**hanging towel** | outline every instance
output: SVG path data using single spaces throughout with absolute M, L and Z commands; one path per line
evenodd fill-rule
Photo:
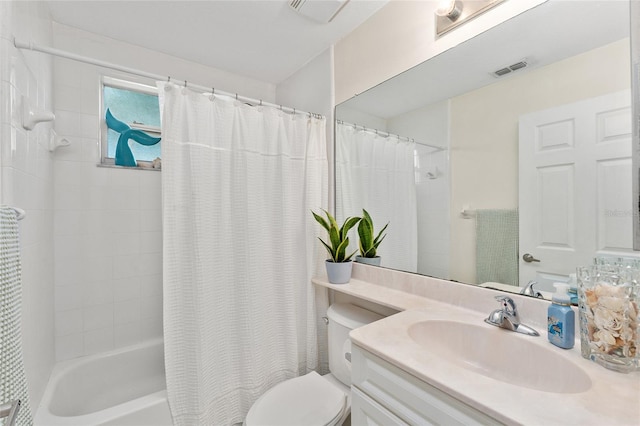
M 21 266 L 17 214 L 13 209 L 6 207 L 0 207 L 0 404 L 17 399 L 21 399 L 21 406 L 19 410 L 16 425 L 23 426 L 29 426 L 33 424 L 29 403 L 23 358 L 21 331 L 21 298 L 22 294 L 21 275 Z
M 518 266 L 518 236 L 519 230 L 518 213 L 517 209 L 490 210 L 477 210 L 476 215 L 476 261 L 477 283 L 481 284 L 485 282 L 495 282 L 518 286 L 519 277 Z

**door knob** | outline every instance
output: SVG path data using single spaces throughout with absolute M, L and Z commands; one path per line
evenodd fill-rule
M 540 262 L 540 260 L 535 258 L 530 254 L 529 253 L 525 253 L 522 258 L 525 262 L 529 263 L 534 262 Z

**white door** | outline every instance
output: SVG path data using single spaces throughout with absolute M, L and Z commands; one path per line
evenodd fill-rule
M 537 290 L 554 291 L 552 282 L 567 282 L 569 273 L 575 273 L 575 267 L 589 265 L 595 255 L 633 256 L 632 250 L 631 125 L 630 92 L 624 91 L 521 116 L 519 123 L 519 217 L 520 285 L 524 286 L 531 279 L 538 281 Z M 528 254 L 533 260 L 529 262 L 522 259 Z

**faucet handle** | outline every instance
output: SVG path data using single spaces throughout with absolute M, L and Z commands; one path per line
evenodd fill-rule
M 515 303 L 511 297 L 504 295 L 497 295 L 499 296 L 495 296 L 495 299 L 501 303 L 503 307 L 503 311 L 517 318 L 518 316 Z
M 515 303 L 511 297 L 504 295 L 498 295 L 494 298 L 502 304 L 502 309 L 498 309 L 492 312 L 484 321 L 488 324 L 525 334 L 535 336 L 539 336 L 538 332 L 530 327 L 520 323 L 519 316 L 517 312 Z
M 534 297 L 539 298 L 543 298 L 542 294 L 533 287 L 537 284 L 537 281 L 533 280 L 532 280 L 528 282 L 527 286 L 523 288 L 520 292 L 520 294 Z

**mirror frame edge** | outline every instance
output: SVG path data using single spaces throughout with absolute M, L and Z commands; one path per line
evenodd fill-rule
M 633 226 L 633 249 L 640 252 L 640 1 L 636 1 L 630 0 L 630 47 L 632 106 L 632 183 L 633 191 L 631 211 Z

